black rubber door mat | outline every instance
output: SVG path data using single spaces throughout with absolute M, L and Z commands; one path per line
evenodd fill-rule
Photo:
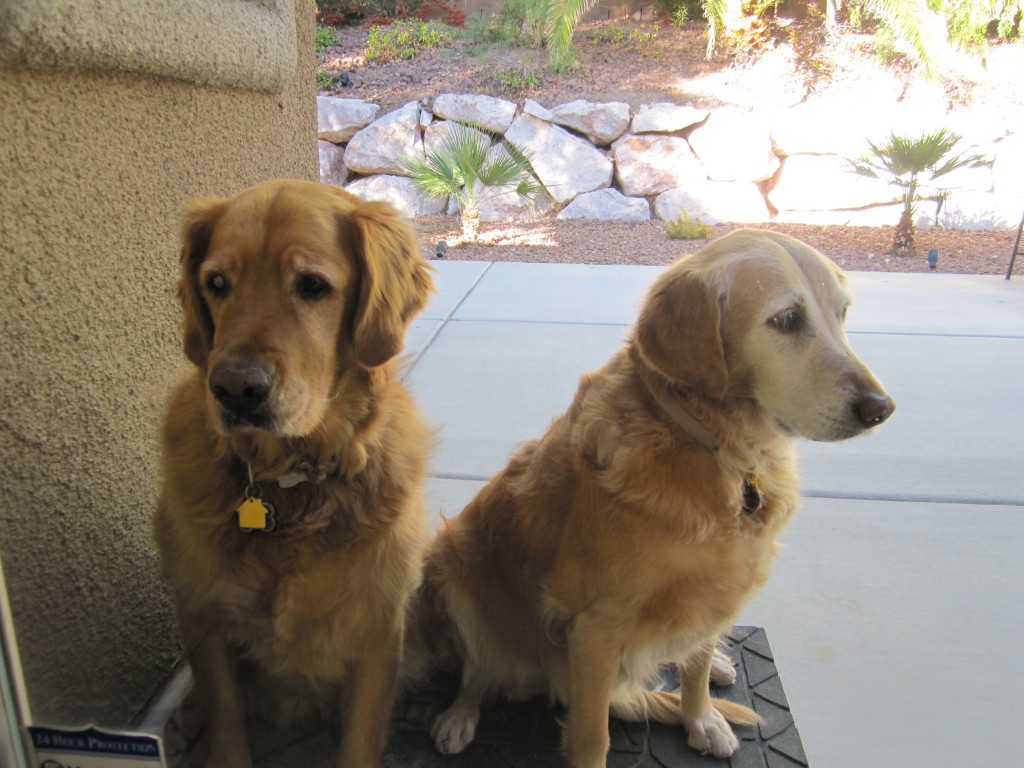
M 805 768 L 809 765 L 763 628 L 735 626 L 727 639 L 738 672 L 736 685 L 712 689 L 713 695 L 752 706 L 765 720 L 760 726 L 734 727 L 742 745 L 730 759 L 722 760 L 698 754 L 687 746 L 684 728 L 656 724 L 627 723 L 614 719 L 610 720 L 611 744 L 607 768 Z M 525 702 L 498 701 L 483 709 L 474 742 L 457 756 L 443 756 L 436 752 L 429 734 L 429 724 L 454 700 L 455 684 L 428 691 L 398 703 L 382 768 L 567 768 L 560 747 L 561 732 L 558 722 L 563 713 L 544 699 Z M 678 689 L 671 669 L 665 669 L 663 690 Z

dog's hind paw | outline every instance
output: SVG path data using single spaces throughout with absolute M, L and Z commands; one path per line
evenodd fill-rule
M 436 749 L 443 754 L 450 755 L 460 753 L 473 741 L 480 714 L 478 708 L 466 709 L 454 706 L 436 718 L 431 729 L 431 736 L 434 740 Z
M 717 710 L 711 710 L 708 714 L 691 722 L 685 723 L 689 734 L 688 745 L 704 754 L 710 754 L 718 758 L 725 758 L 730 756 L 739 748 L 739 741 L 733 732 L 731 727 L 722 715 Z
M 737 677 L 737 672 L 732 660 L 726 653 L 716 648 L 713 653 L 712 662 L 710 673 L 710 678 L 713 683 L 720 686 L 729 686 L 735 684 Z

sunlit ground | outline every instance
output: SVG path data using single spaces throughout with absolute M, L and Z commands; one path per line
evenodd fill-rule
M 500 246 L 538 246 L 555 247 L 559 245 L 556 234 L 551 227 L 539 224 L 531 228 L 510 224 L 505 224 L 494 228 L 480 230 L 479 240 L 480 244 Z

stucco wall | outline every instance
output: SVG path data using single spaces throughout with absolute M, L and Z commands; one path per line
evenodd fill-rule
M 180 316 L 175 301 L 178 217 L 185 200 L 200 194 L 228 194 L 270 176 L 316 179 L 314 0 L 295 0 L 299 66 L 281 94 L 203 85 L 136 74 L 0 67 L 0 253 L 3 293 L 0 356 L 0 546 L 33 717 L 38 723 L 124 725 L 168 672 L 179 649 L 167 595 L 159 576 L 149 523 L 158 487 L 157 426 L 165 392 L 185 363 L 179 340 Z

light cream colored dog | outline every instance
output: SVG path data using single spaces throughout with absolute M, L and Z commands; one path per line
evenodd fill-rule
M 602 369 L 583 377 L 573 403 L 540 440 L 528 443 L 437 538 L 428 557 L 419 617 L 447 615 L 463 670 L 457 701 L 434 723 L 433 736 L 441 752 L 458 753 L 473 739 L 482 699 L 492 693 L 546 692 L 568 705 L 565 745 L 572 768 L 604 767 L 609 741 L 608 716 L 684 725 L 692 748 L 724 758 L 739 746 L 727 720 L 748 724 L 758 718 L 749 708 L 709 698 L 709 676 L 731 683 L 735 672 L 715 651 L 716 641 L 767 576 L 778 533 L 798 505 L 793 438 L 834 441 L 853 437 L 883 422 L 893 412 L 893 401 L 848 345 L 843 323 L 850 300 L 841 271 L 815 250 L 792 238 L 763 231 L 739 230 L 674 263 L 652 287 L 630 341 Z M 645 691 L 643 684 L 666 661 L 677 664 L 682 695 Z

